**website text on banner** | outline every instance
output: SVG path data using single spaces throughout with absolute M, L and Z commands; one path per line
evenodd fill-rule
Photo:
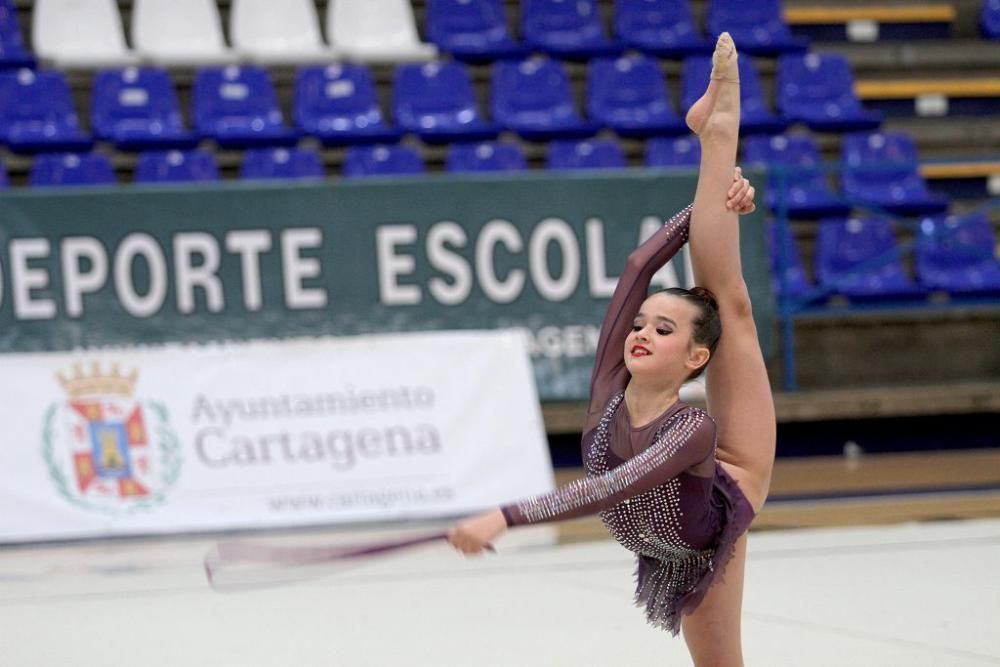
M 574 175 L 521 178 L 426 178 L 421 181 L 272 186 L 234 183 L 210 188 L 121 188 L 95 193 L 6 193 L 0 201 L 0 352 L 54 350 L 113 345 L 460 329 L 526 328 L 542 400 L 584 400 L 601 317 L 630 250 L 694 197 L 694 175 L 629 172 L 622 174 Z M 773 310 L 761 214 L 743 217 L 743 262 L 765 351 L 770 349 Z M 659 273 L 653 286 L 690 285 L 690 272 L 682 256 Z
M 0 375 L 12 390 L 0 404 L 0 420 L 5 424 L 0 459 L 4 483 L 0 488 L 0 542 L 456 516 L 552 489 L 553 476 L 523 333 L 469 331 L 199 346 L 167 346 L 152 350 L 70 354 L 46 353 L 0 355 Z

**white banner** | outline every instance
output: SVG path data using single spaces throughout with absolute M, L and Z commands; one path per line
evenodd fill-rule
M 422 334 L 120 350 L 80 353 L 0 355 L 0 480 L 0 542 L 454 516 L 551 490 L 553 476 L 524 336 L 517 332 L 453 332 Z

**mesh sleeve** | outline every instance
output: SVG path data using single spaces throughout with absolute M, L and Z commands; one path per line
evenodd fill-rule
M 566 520 L 603 511 L 622 501 L 665 483 L 714 453 L 716 430 L 714 421 L 702 410 L 690 407 L 673 418 L 656 442 L 644 451 L 604 474 L 590 476 L 570 483 L 550 492 L 500 508 L 509 526 Z
M 677 253 L 687 240 L 692 206 L 688 206 L 669 220 L 652 236 L 630 254 L 625 269 L 620 277 L 601 326 L 590 386 L 588 414 L 584 434 L 594 428 L 610 398 L 623 390 L 627 383 L 628 373 L 624 363 L 623 348 L 625 340 L 631 328 L 634 316 L 645 299 L 653 276 Z

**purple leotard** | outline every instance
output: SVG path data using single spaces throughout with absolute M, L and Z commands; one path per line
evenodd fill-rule
M 597 513 L 614 538 L 637 556 L 635 604 L 644 607 L 648 622 L 678 634 L 681 616 L 694 610 L 733 553 L 735 542 L 747 529 L 754 516 L 753 508 L 735 482 L 715 459 L 716 437 L 715 421 L 703 410 L 677 402 L 650 423 L 633 428 L 623 398 L 630 376 L 623 359 L 623 345 L 655 272 L 674 256 L 687 240 L 691 206 L 680 212 L 630 255 L 603 322 L 591 383 L 588 416 L 582 440 L 582 454 L 588 476 L 551 492 L 501 508 L 509 526 L 556 521 Z

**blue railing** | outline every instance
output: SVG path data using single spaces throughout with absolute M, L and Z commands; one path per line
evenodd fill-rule
M 792 295 L 788 269 L 792 267 L 784 239 L 792 238 L 789 214 L 789 176 L 801 173 L 804 169 L 779 165 L 767 166 L 768 186 L 777 192 L 773 221 L 777 228 L 776 257 L 779 288 L 777 295 L 778 313 L 783 363 L 783 382 L 785 391 L 797 391 L 797 385 L 794 320 L 801 315 L 836 315 L 848 312 L 880 310 L 922 310 L 977 306 L 1000 307 L 1000 297 L 963 297 L 960 302 L 906 301 L 881 301 L 877 303 L 830 305 L 826 300 L 837 293 L 836 287 L 818 284 L 800 295 Z M 901 259 L 913 253 L 917 246 L 941 234 L 938 230 L 929 237 L 921 231 L 920 223 L 892 213 L 880 207 L 840 195 L 840 202 L 850 207 L 854 213 L 877 215 L 890 221 L 894 228 L 909 230 L 913 235 L 911 240 L 896 243 L 894 248 L 853 267 L 844 276 L 857 275 Z M 808 167 L 809 173 L 821 173 L 825 176 L 843 171 L 843 166 L 837 163 L 824 163 Z M 994 198 L 963 217 L 1000 209 L 1000 198 Z M 886 164 L 885 171 L 899 171 L 899 165 Z M 994 248 L 987 251 L 995 257 Z

